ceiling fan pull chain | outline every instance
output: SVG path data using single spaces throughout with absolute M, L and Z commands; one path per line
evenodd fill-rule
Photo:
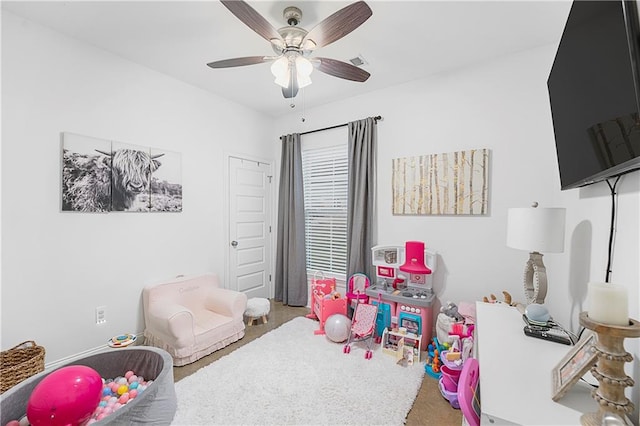
M 307 120 L 305 118 L 306 112 L 306 100 L 305 93 L 306 91 L 303 87 L 302 92 L 302 116 L 301 120 L 303 123 Z

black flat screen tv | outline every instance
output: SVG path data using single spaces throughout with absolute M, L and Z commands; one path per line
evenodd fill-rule
M 636 1 L 606 0 L 602 1 L 574 0 L 562 36 L 547 83 L 550 100 L 558 163 L 562 190 L 584 186 L 640 169 L 640 29 Z

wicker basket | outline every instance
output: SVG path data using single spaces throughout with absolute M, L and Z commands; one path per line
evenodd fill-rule
M 34 341 L 26 341 L 11 349 L 1 352 L 0 369 L 0 395 L 19 383 L 36 374 L 44 370 L 45 348 L 37 345 Z

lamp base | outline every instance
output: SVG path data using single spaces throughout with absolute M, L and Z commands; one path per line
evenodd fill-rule
M 598 403 L 598 411 L 594 413 L 586 413 L 581 416 L 581 424 L 586 426 L 615 425 L 633 425 L 627 415 L 634 411 L 634 405 L 625 395 L 625 388 L 634 386 L 634 380 L 626 375 L 624 368 L 624 363 L 633 361 L 633 356 L 624 349 L 624 338 L 640 338 L 640 322 L 630 318 L 628 325 L 624 326 L 611 325 L 598 322 L 591 319 L 586 312 L 581 312 L 579 318 L 581 325 L 596 332 L 598 337 L 595 348 L 598 358 L 596 366 L 591 369 L 591 373 L 599 382 L 599 387 L 592 392 L 592 398 Z
M 581 415 L 580 421 L 582 426 L 633 426 L 633 424 L 630 420 L 626 415 L 620 416 L 616 414 L 612 413 L 607 413 L 603 415 L 599 413 L 588 413 Z
M 528 260 L 525 266 L 524 273 L 524 290 L 527 303 L 528 304 L 534 303 L 543 304 L 547 293 L 547 278 L 546 269 L 542 260 L 543 255 L 538 252 L 531 252 Z

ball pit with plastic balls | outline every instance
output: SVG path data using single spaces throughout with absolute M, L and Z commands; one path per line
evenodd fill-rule
M 145 381 L 144 377 L 136 375 L 133 371 L 129 370 L 124 375 L 115 378 L 103 379 L 102 397 L 98 405 L 92 415 L 88 420 L 87 425 L 103 419 L 112 413 L 120 409 L 143 393 L 153 381 Z
M 103 419 L 121 408 L 138 397 L 153 383 L 153 380 L 146 381 L 144 377 L 136 375 L 133 371 L 129 370 L 122 376 L 107 379 L 101 378 L 102 384 L 102 388 L 97 405 L 90 415 L 82 420 L 83 426 L 91 424 Z M 4 425 L 7 426 L 15 426 L 22 425 L 23 421 L 12 420 Z

